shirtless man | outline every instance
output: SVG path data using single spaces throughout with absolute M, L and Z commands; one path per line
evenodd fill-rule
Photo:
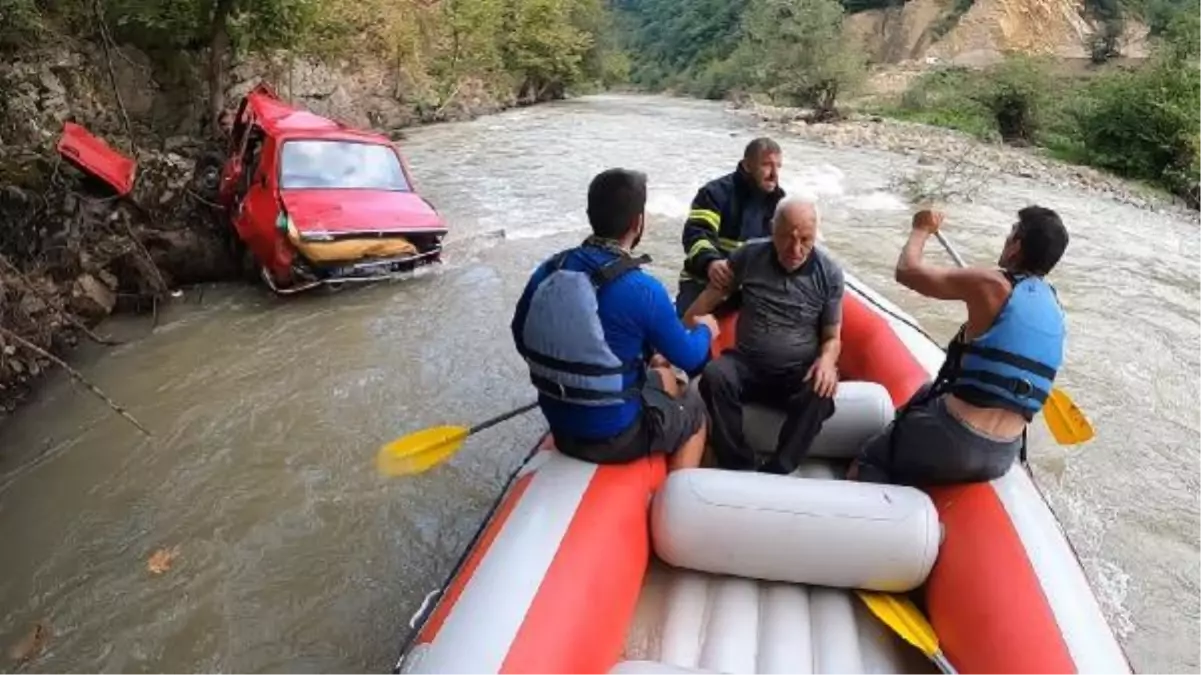
M 920 389 L 884 431 L 866 443 L 848 475 L 860 481 L 920 485 L 988 481 L 1004 475 L 1023 448 L 1026 426 L 1044 405 L 1064 357 L 1065 319 L 1053 287 L 1044 279 L 1061 258 L 1068 243 L 1068 233 L 1056 212 L 1038 205 L 1021 209 L 1001 252 L 997 269 L 940 267 L 923 262 L 922 253 L 928 238 L 939 230 L 944 214 L 925 209 L 913 216 L 912 231 L 895 268 L 897 282 L 929 298 L 965 302 L 968 318 L 948 348 L 946 359 L 935 382 Z

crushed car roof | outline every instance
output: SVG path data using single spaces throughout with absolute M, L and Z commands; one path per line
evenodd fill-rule
M 390 143 L 389 139 L 382 135 L 354 129 L 336 121 L 318 115 L 306 110 L 293 107 L 272 95 L 269 90 L 257 89 L 247 95 L 248 104 L 259 123 L 269 135 L 284 137 L 323 138 L 367 141 L 375 143 Z

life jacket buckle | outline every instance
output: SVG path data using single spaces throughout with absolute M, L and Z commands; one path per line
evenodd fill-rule
M 1027 379 L 1019 379 L 1015 381 L 1012 389 L 1016 395 L 1023 397 L 1029 397 L 1034 391 L 1034 386 Z

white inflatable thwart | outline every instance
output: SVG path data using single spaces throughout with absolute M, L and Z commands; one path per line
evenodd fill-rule
M 878 383 L 862 381 L 845 381 L 839 383 L 835 396 L 835 413 L 822 424 L 821 432 L 814 440 L 807 455 L 808 458 L 849 459 L 855 456 L 866 441 L 882 430 L 893 420 L 895 411 L 888 389 Z M 748 445 L 757 453 L 766 455 L 774 452 L 779 432 L 786 418 L 783 411 L 756 404 L 744 405 L 743 426 Z
M 717 671 L 695 669 L 649 660 L 629 660 L 617 663 L 609 672 L 610 675 L 687 675 L 697 673 L 716 673 Z
M 908 487 L 810 479 L 709 469 L 689 469 L 671 473 L 653 500 L 651 522 L 653 547 L 659 558 L 676 567 L 763 580 L 895 592 L 908 592 L 924 583 L 936 560 L 941 534 L 937 511 L 927 494 Z

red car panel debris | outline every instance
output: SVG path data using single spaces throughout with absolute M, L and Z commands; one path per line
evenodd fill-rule
M 102 180 L 114 188 L 120 196 L 125 196 L 132 190 L 135 178 L 136 164 L 132 159 L 115 150 L 103 140 L 93 135 L 80 125 L 70 122 L 66 122 L 57 146 L 58 152 L 66 159 L 84 171 Z

